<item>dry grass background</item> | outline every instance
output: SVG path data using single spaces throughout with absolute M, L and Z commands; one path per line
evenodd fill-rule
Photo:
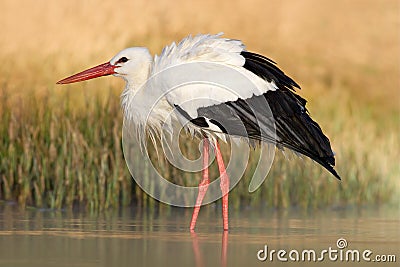
M 316 187 L 328 199 L 320 203 L 331 204 L 346 203 L 369 204 L 394 199 L 399 190 L 400 169 L 399 165 L 400 63 L 400 3 L 395 0 L 352 0 L 325 1 L 311 0 L 287 1 L 238 0 L 226 1 L 106 1 L 84 0 L 56 1 L 36 0 L 0 0 L 0 87 L 0 114 L 3 119 L 0 123 L 1 142 L 0 147 L 0 199 L 17 199 L 23 204 L 58 206 L 69 205 L 75 201 L 84 201 L 94 207 L 115 205 L 145 198 L 139 190 L 133 189 L 118 149 L 121 120 L 117 97 L 123 85 L 122 81 L 109 78 L 71 86 L 56 86 L 55 82 L 63 77 L 110 59 L 118 51 L 129 46 L 148 46 L 152 52 L 159 53 L 164 45 L 179 40 L 188 34 L 225 32 L 225 36 L 242 40 L 249 50 L 261 53 L 277 61 L 280 67 L 302 86 L 300 94 L 308 99 L 310 112 L 331 138 L 337 157 L 338 170 L 344 178 L 340 185 L 318 169 L 305 192 L 312 197 L 318 197 Z M 293 194 L 302 195 L 297 191 L 280 190 L 280 184 L 291 186 L 288 177 L 298 175 L 299 171 L 312 166 L 300 166 L 280 160 L 274 164 L 276 173 L 280 177 L 265 186 L 264 196 L 270 194 L 275 206 L 286 206 L 297 201 Z M 109 169 L 103 172 L 92 171 L 90 176 L 82 170 L 96 169 L 99 165 Z M 282 177 L 281 171 L 287 171 L 291 165 L 295 170 Z M 316 203 L 309 199 L 304 206 Z M 90 187 L 85 185 L 98 183 L 98 187 Z M 286 196 L 286 200 L 276 200 L 280 196 Z M 334 189 L 324 192 L 328 185 Z M 89 189 L 93 196 L 85 196 Z M 307 171 L 302 171 L 302 175 L 307 176 Z M 91 162 L 86 165 L 80 161 Z

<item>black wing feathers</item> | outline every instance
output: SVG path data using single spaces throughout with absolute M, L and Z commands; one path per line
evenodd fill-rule
M 300 89 L 300 86 L 293 80 L 289 77 L 285 75 L 283 71 L 282 71 L 277 67 L 275 62 L 261 55 L 253 53 L 246 51 L 240 53 L 246 60 L 243 67 L 251 71 L 255 74 L 269 82 L 274 81 L 278 88 L 283 88 L 285 87 L 289 89 L 294 90 L 293 86 Z
M 270 142 L 275 144 L 280 148 L 285 147 L 308 157 L 319 163 L 339 179 L 341 179 L 334 169 L 335 161 L 334 154 L 331 148 L 329 139 L 325 136 L 320 127 L 316 122 L 311 119 L 305 106 L 307 101 L 295 93 L 295 88 L 301 89 L 299 85 L 276 66 L 275 62 L 263 56 L 250 52 L 244 51 L 240 53 L 245 59 L 244 68 L 262 78 L 268 82 L 273 82 L 277 85 L 278 89 L 273 91 L 268 91 L 262 95 L 249 98 L 244 100 L 240 99 L 198 109 L 198 118 L 191 118 L 185 111 L 178 107 L 178 111 L 190 121 L 200 127 L 208 127 L 208 122 L 212 123 L 218 126 L 222 132 L 232 135 L 247 137 L 252 140 Z M 273 125 L 275 125 L 275 135 L 274 132 Z
M 309 115 L 299 107 L 292 97 L 287 95 L 294 94 L 289 91 L 283 92 L 279 90 L 268 92 L 264 95 L 268 102 L 275 119 L 276 134 L 278 139 L 277 143 L 285 147 L 309 157 L 320 164 L 332 173 L 335 177 L 340 178 L 336 171 L 332 168 L 335 164 L 335 160 L 333 152 L 332 152 L 329 139 L 325 136 L 317 123 L 311 119 Z
M 267 100 L 275 120 L 277 143 L 311 158 L 319 163 L 328 170 L 336 177 L 340 179 L 339 174 L 332 168 L 335 164 L 334 154 L 331 148 L 329 139 L 325 136 L 320 127 L 315 121 L 313 121 L 307 112 L 305 99 L 295 93 L 294 87 L 301 88 L 298 84 L 277 67 L 272 60 L 260 55 L 245 51 L 240 54 L 246 59 L 243 67 L 269 82 L 272 80 L 278 86 L 279 90 L 265 92 L 264 96 Z

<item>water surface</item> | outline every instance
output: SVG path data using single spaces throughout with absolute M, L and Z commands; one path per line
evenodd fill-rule
M 341 249 L 344 253 L 349 249 L 363 251 L 367 249 L 372 251 L 371 260 L 376 255 L 395 255 L 398 263 L 400 259 L 400 211 L 394 208 L 328 209 L 322 211 L 300 212 L 295 209 L 280 211 L 266 209 L 230 211 L 230 231 L 224 233 L 221 228 L 222 221 L 219 207 L 212 204 L 201 208 L 196 233 L 190 233 L 188 227 L 191 216 L 191 209 L 176 208 L 153 211 L 129 208 L 116 212 L 104 211 L 94 215 L 79 211 L 61 211 L 30 209 L 22 209 L 11 203 L 0 202 L 0 266 L 147 266 L 273 266 L 298 265 L 287 257 L 291 250 L 299 251 L 300 255 L 304 249 L 315 249 L 318 258 L 321 251 L 330 247 L 339 251 L 336 243 L 339 238 L 345 238 L 348 247 Z M 280 262 L 275 253 L 272 260 L 268 256 L 265 261 L 259 260 L 257 256 L 265 257 L 264 252 L 258 252 L 268 247 L 268 254 L 272 250 L 285 250 L 288 262 Z M 315 265 L 339 266 L 347 262 L 338 260 L 332 262 L 326 253 L 323 262 L 311 262 Z M 395 263 L 378 263 L 383 266 L 391 266 Z M 364 265 L 362 258 L 358 265 Z M 348 262 L 349 267 L 355 262 Z

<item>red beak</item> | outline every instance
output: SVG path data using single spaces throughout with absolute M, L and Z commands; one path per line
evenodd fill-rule
M 115 74 L 114 68 L 117 67 L 112 65 L 108 62 L 107 62 L 81 72 L 61 80 L 56 83 L 59 84 L 66 84 L 83 81 L 99 77 L 108 75 Z

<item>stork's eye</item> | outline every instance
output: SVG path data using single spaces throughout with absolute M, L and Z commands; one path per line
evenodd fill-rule
M 116 63 L 118 64 L 119 63 L 124 63 L 128 61 L 128 58 L 124 57 L 120 58 Z

